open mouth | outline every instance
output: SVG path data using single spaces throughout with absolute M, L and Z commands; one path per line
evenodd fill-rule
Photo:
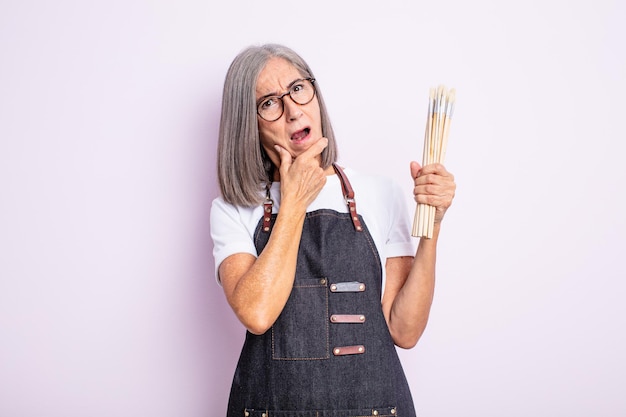
M 310 128 L 305 128 L 303 129 L 298 131 L 293 134 L 292 133 L 291 140 L 293 141 L 297 141 L 301 140 L 305 138 L 309 135 L 310 131 Z

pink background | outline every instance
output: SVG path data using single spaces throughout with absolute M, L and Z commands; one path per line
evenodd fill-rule
M 626 5 L 616 1 L 538 1 L 506 3 L 495 0 L 431 2 L 344 0 L 313 3 L 232 1 L 219 4 L 203 1 L 4 1 L 0 2 L 0 417 L 194 417 L 223 415 L 244 330 L 231 313 L 214 278 L 208 215 L 211 201 L 217 194 L 215 154 L 222 83 L 228 65 L 238 51 L 249 44 L 275 41 L 294 47 L 311 64 L 323 89 L 338 136 L 342 165 L 391 175 L 407 188 L 407 209 L 412 216 L 408 162 L 420 159 L 428 89 L 440 83 L 457 88 L 458 102 L 448 150 L 447 167 L 457 176 L 458 193 L 441 238 L 436 298 L 429 327 L 416 349 L 400 352 L 421 416 L 625 416 L 626 365 L 625 238 L 624 98 L 626 94 Z

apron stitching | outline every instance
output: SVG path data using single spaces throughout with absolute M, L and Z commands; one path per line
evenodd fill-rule
M 373 278 L 374 288 L 380 288 L 380 293 L 382 291 L 380 278 L 382 274 L 382 259 L 365 224 L 361 215 L 358 215 L 360 221 L 362 222 L 365 233 L 359 235 L 365 238 L 364 240 L 358 239 L 352 243 L 357 245 L 363 255 L 369 252 L 374 258 L 375 262 L 370 262 L 368 259 L 369 271 L 374 275 L 365 274 L 370 277 L 367 282 L 370 282 Z M 335 211 L 331 209 L 322 209 L 312 212 L 306 213 L 306 218 L 320 218 L 319 222 L 324 225 L 333 225 L 336 223 L 331 219 L 337 219 L 341 225 L 345 224 L 340 220 L 352 221 L 350 212 L 343 213 Z M 330 339 L 331 323 L 327 320 L 325 320 L 326 336 L 326 357 L 308 358 L 267 358 L 267 352 L 265 355 L 266 360 L 274 359 L 276 364 L 281 362 L 284 363 L 291 361 L 295 364 L 295 361 L 306 361 L 328 359 L 330 358 Z M 267 242 L 267 234 L 263 232 L 262 227 L 257 227 L 254 237 L 255 246 L 259 255 Z M 357 409 L 345 409 L 344 412 L 355 413 L 350 415 L 354 417 L 374 417 L 374 413 L 368 414 L 365 410 L 356 408 Z M 279 344 L 275 346 L 274 337 L 274 326 L 272 326 L 272 335 L 266 335 L 272 338 L 268 341 L 271 347 L 266 345 L 266 347 L 270 348 L 273 356 L 274 356 L 276 352 L 275 348 L 279 350 L 281 345 Z M 326 312 L 329 313 L 331 301 L 330 298 L 331 294 L 328 285 L 326 285 L 326 291 L 324 291 L 325 296 Z M 326 412 L 321 412 L 319 407 L 317 410 L 311 409 L 307 413 L 307 415 L 313 415 L 319 417 L 326 414 Z M 389 414 L 388 409 L 384 411 L 388 411 L 375 416 L 378 417 L 396 417 L 398 413 L 395 413 Z M 268 370 L 271 375 L 267 375 L 266 383 L 270 385 L 270 379 L 273 381 L 275 377 L 273 374 L 273 370 Z M 319 285 L 305 284 L 305 285 L 296 286 L 300 288 L 309 288 L 322 287 Z M 272 398 L 272 390 L 274 389 L 267 386 L 266 391 L 267 398 Z M 270 234 L 272 226 L 275 222 L 277 214 L 271 214 Z M 273 415 L 275 415 L 274 411 L 270 411 L 266 409 L 266 416 Z M 316 271 L 309 269 L 304 269 L 313 273 L 309 276 L 316 276 Z M 323 335 L 320 334 L 318 340 L 319 342 L 323 343 L 322 340 Z M 328 411 L 333 413 L 340 411 L 340 410 L 329 409 Z M 322 300 L 320 299 L 320 303 L 318 308 L 324 305 Z M 325 223 L 324 217 L 328 218 L 328 222 Z M 282 415 L 283 411 L 277 411 L 278 414 Z M 271 368 L 275 368 L 268 363 L 267 365 Z M 374 305 L 368 304 L 370 309 Z M 318 276 L 324 275 L 323 271 Z M 380 294 L 378 294 L 378 301 L 380 298 Z M 344 230 L 342 225 L 340 230 Z M 378 276 L 374 280 L 373 276 Z M 318 346 L 323 349 L 323 345 Z M 395 348 L 391 350 L 395 353 Z M 271 404 L 266 403 L 266 407 Z M 354 231 L 351 224 L 350 228 Z M 259 226 L 262 226 L 262 220 Z M 374 271 L 378 271 L 377 275 Z M 407 400 L 410 401 L 410 396 Z M 324 328 L 321 326 L 320 330 Z M 280 343 L 278 340 L 276 343 Z M 366 302 L 368 303 L 372 300 Z

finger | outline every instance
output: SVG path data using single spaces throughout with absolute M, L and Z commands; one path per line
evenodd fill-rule
M 328 145 L 328 139 L 324 137 L 321 137 L 299 156 L 299 158 L 314 158 L 321 154 Z
M 430 195 L 454 194 L 456 189 L 456 183 L 449 177 L 444 177 L 432 174 L 424 175 L 415 180 L 414 194 L 432 194 Z
M 418 178 L 415 179 L 415 185 L 432 184 L 436 184 L 444 186 L 447 185 L 452 185 L 454 182 L 454 177 L 451 173 L 447 171 L 443 165 L 439 164 L 435 164 L 429 165 L 423 167 L 420 173 Z
M 444 211 L 451 206 L 454 196 L 450 194 L 443 194 L 439 195 L 435 194 L 420 194 L 415 195 L 415 200 L 417 203 L 426 204 L 428 205 Z
M 437 206 L 446 206 L 445 200 L 451 200 L 455 196 L 456 184 L 454 180 L 454 176 L 450 173 L 440 164 L 434 164 L 423 167 L 418 178 L 415 179 L 415 186 L 413 192 L 417 202 Z M 439 198 L 443 198 L 444 201 L 438 201 Z
M 422 168 L 422 175 L 431 174 L 437 174 L 443 176 L 451 176 L 451 175 L 447 170 L 443 164 L 437 163 L 433 163 L 435 164 L 429 164 L 423 167 Z
M 290 153 L 285 149 L 278 145 L 275 145 L 274 147 L 279 155 L 280 159 L 280 164 L 279 171 L 281 171 L 288 170 L 292 163 L 292 157 Z
M 415 179 L 417 178 L 422 167 L 421 166 L 418 162 L 414 161 L 413 160 L 410 164 L 410 168 L 411 176 L 414 180 Z

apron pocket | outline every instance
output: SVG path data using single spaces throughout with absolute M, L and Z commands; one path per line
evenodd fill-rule
M 317 360 L 329 358 L 329 316 L 327 278 L 310 278 L 308 279 L 297 279 L 287 302 L 280 316 L 272 327 L 272 358 L 276 360 Z

